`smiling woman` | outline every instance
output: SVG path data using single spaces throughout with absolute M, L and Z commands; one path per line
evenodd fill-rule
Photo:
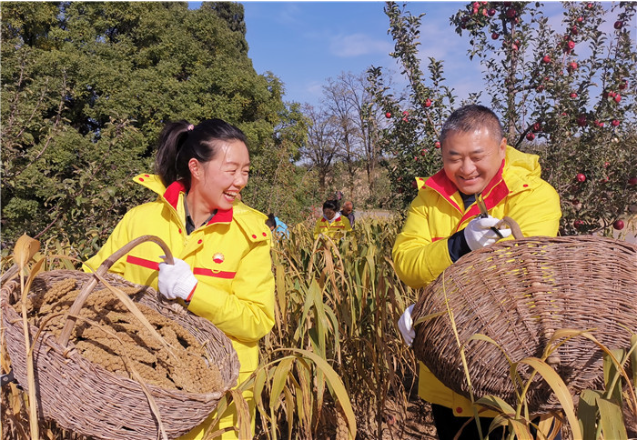
M 210 119 L 195 125 L 182 121 L 167 124 L 161 135 L 156 162 L 157 175 L 141 174 L 133 180 L 158 194 L 155 201 L 135 207 L 124 216 L 98 254 L 85 263 L 84 270 L 90 271 L 123 246 L 138 237 L 151 234 L 160 237 L 168 246 L 175 257 L 175 265 L 164 263 L 152 242 L 141 244 L 111 266 L 111 271 L 134 283 L 153 287 L 168 299 L 176 300 L 193 313 L 209 320 L 230 338 L 240 362 L 239 383 L 246 379 L 258 366 L 258 341 L 270 331 L 274 323 L 274 280 L 271 270 L 270 244 L 271 234 L 265 223 L 267 216 L 241 203 L 238 196 L 247 183 L 250 161 L 244 133 L 237 128 L 219 119 Z M 200 438 L 211 423 L 211 418 L 182 438 Z M 230 413 L 221 420 L 219 428 L 236 425 L 236 414 Z M 254 421 L 254 407 L 251 392 L 245 392 L 244 396 L 248 403 Z M 236 431 L 230 430 L 222 438 L 236 438 Z

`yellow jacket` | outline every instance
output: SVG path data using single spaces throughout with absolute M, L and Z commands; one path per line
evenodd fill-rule
M 417 178 L 419 192 L 409 209 L 403 229 L 397 237 L 392 253 L 396 271 L 401 280 L 412 288 L 421 288 L 433 281 L 452 263 L 448 250 L 448 238 L 456 232 L 465 228 L 470 221 L 480 213 L 475 202 L 465 211 L 461 195 L 442 170 L 428 179 Z M 490 215 L 497 218 L 511 217 L 518 223 L 524 236 L 556 236 L 561 215 L 559 196 L 553 187 L 540 178 L 539 156 L 523 153 L 508 145 L 505 159 L 499 171 L 482 193 Z M 454 413 L 459 416 L 472 416 L 470 401 L 442 385 L 424 365 L 420 363 L 419 386 L 419 395 L 427 401 L 455 409 Z
M 331 222 L 322 217 L 321 219 L 317 220 L 314 231 L 314 238 L 316 239 L 320 234 L 324 234 L 332 239 L 344 237 L 346 232 L 351 232 L 352 228 L 349 219 L 346 217 L 337 213 L 335 219 Z
M 274 324 L 274 279 L 271 269 L 270 245 L 271 235 L 265 223 L 266 216 L 240 202 L 236 202 L 231 210 L 217 212 L 208 224 L 194 230 L 190 235 L 186 234 L 184 203 L 185 188 L 181 182 L 175 182 L 165 189 L 159 176 L 145 174 L 134 177 L 135 181 L 157 193 L 158 197 L 155 201 L 138 206 L 130 210 L 118 224 L 100 251 L 85 263 L 84 270 L 89 272 L 88 265 L 95 269 L 114 252 L 132 240 L 143 235 L 156 235 L 166 242 L 174 257 L 182 259 L 190 265 L 199 282 L 188 306 L 188 310 L 212 322 L 229 337 L 238 355 L 241 372 L 253 372 L 258 365 L 258 341 L 269 332 Z M 157 290 L 158 264 L 163 253 L 157 243 L 147 242 L 135 247 L 131 252 L 114 263 L 110 271 L 117 274 L 134 283 L 150 286 Z

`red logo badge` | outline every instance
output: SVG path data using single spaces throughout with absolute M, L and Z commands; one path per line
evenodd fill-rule
M 213 255 L 213 261 L 218 264 L 222 263 L 223 262 L 225 258 L 223 254 L 221 253 L 217 253 Z

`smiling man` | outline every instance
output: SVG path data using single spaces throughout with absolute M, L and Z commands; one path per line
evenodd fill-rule
M 433 281 L 450 265 L 469 252 L 491 245 L 503 237 L 508 238 L 511 231 L 507 229 L 496 230 L 497 223 L 505 216 L 513 218 L 519 225 L 524 236 L 556 236 L 561 215 L 559 197 L 554 188 L 542 179 L 538 156 L 523 153 L 508 145 L 498 118 L 490 109 L 477 105 L 469 105 L 456 110 L 445 123 L 440 134 L 443 169 L 428 179 L 417 178 L 419 193 L 411 205 L 402 231 L 397 237 L 393 250 L 395 269 L 402 281 L 413 288 L 421 288 Z M 419 395 L 432 404 L 434 420 L 440 439 L 452 439 L 465 422 L 473 414 L 470 401 L 445 386 L 420 362 Z M 412 319 L 412 306 L 399 318 L 398 327 L 407 344 L 411 345 L 415 335 Z M 470 423 L 464 430 L 463 438 L 479 438 L 475 423 Z M 481 216 L 476 200 L 476 194 L 482 194 L 489 216 Z M 486 419 L 483 431 L 485 436 L 490 419 Z

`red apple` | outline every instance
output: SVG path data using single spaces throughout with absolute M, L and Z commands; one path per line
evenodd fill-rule
M 577 122 L 578 126 L 583 127 L 587 126 L 587 119 L 585 115 L 581 115 L 577 118 Z
M 619 88 L 621 90 L 623 90 L 627 88 L 628 84 L 627 80 L 624 80 L 620 83 Z
M 422 149 L 421 154 L 423 156 L 425 156 L 427 152 L 427 151 L 426 149 Z
M 417 180 L 413 180 L 411 183 L 411 185 L 413 189 L 417 189 L 418 185 L 416 181 Z
M 578 65 L 575 61 L 571 61 L 573 62 L 568 63 L 568 68 L 570 71 L 574 71 L 577 70 L 578 66 Z
M 581 23 L 582 21 L 583 23 L 584 17 L 580 16 L 577 18 L 577 22 Z
M 581 183 L 585 182 L 586 180 L 586 176 L 582 173 L 578 173 L 576 177 L 577 181 Z
M 492 33 L 491 37 L 493 40 L 497 40 L 498 39 L 500 35 L 498 33 L 494 32 L 495 33 Z
M 619 94 L 621 93 L 617 93 L 614 98 L 614 99 L 616 103 L 620 103 L 620 102 L 622 98 L 623 97 Z
M 587 5 L 587 9 L 591 9 L 593 8 L 593 4 L 592 3 L 588 3 Z
M 534 132 L 538 132 L 541 131 L 541 126 L 540 122 L 535 122 L 533 125 L 532 129 Z
M 527 132 L 526 139 L 528 139 L 526 140 L 533 141 L 535 137 L 535 134 L 531 132 L 529 132 L 528 134 Z
M 542 59 L 542 62 L 547 64 L 551 62 L 551 59 L 549 55 L 545 55 Z
M 407 110 L 402 112 L 403 116 L 408 116 L 409 112 Z
M 571 32 L 573 35 L 577 35 L 579 32 L 578 27 L 574 25 L 573 27 L 572 25 Z
M 570 98 L 574 99 L 578 97 L 577 93 L 573 92 L 570 94 Z
M 424 106 L 427 108 L 429 108 L 432 104 L 432 102 L 429 98 L 425 100 Z
M 512 19 L 516 17 L 517 13 L 516 9 L 512 8 L 511 8 L 506 11 L 506 17 L 510 19 Z
M 623 229 L 625 225 L 623 220 L 616 220 L 613 224 L 613 228 L 617 230 L 621 230 Z
M 584 221 L 580 220 L 575 220 L 573 224 L 574 227 L 578 229 L 585 225 Z
M 622 28 L 624 24 L 622 21 L 616 21 L 614 24 L 614 28 L 618 30 Z
M 638 179 L 635 177 L 633 177 L 628 180 L 628 184 L 635 186 L 637 183 Z
M 414 158 L 415 161 L 418 161 L 418 157 L 416 155 Z
M 404 191 L 405 190 L 401 187 L 400 187 L 398 188 L 397 189 L 397 193 L 402 194 Z
M 613 121 L 612 119 L 611 125 L 615 127 L 619 126 L 620 122 L 619 120 L 615 119 Z
M 569 50 L 573 50 L 574 49 L 576 44 L 575 43 L 575 42 L 570 40 L 569 42 L 568 40 L 567 47 Z
M 615 92 L 611 91 L 608 92 L 608 97 L 613 98 L 615 98 L 616 94 Z
M 389 119 L 389 118 L 393 117 L 392 116 L 391 112 L 386 112 L 385 115 L 385 117 Z
M 436 143 L 435 141 L 435 148 L 439 149 L 441 148 L 441 144 L 438 140 Z
M 488 15 L 490 16 L 494 16 L 496 12 L 496 9 L 492 8 L 488 10 Z

